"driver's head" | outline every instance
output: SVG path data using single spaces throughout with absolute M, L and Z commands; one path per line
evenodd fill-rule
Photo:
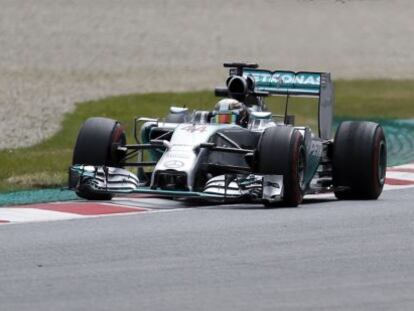
M 225 112 L 234 111 L 236 112 L 242 109 L 242 105 L 238 100 L 230 98 L 227 98 L 219 100 L 215 106 L 214 110 L 220 112 Z
M 227 98 L 225 99 L 221 99 L 215 106 L 213 113 L 213 122 L 219 124 L 235 124 L 244 125 L 246 117 L 246 109 L 244 105 L 240 102 L 235 99 Z

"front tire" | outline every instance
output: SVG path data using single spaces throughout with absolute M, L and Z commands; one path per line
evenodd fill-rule
M 99 117 L 95 117 L 93 118 L 89 118 L 82 126 L 79 132 L 76 143 L 74 148 L 72 164 L 77 164 L 97 166 L 102 166 L 121 167 L 122 156 L 116 150 L 117 145 L 126 145 L 126 138 L 125 133 L 119 122 L 111 119 Z M 80 189 L 75 193 L 80 197 L 90 200 L 110 200 L 113 195 L 109 194 L 101 194 L 93 193 L 85 189 Z
M 304 179 L 306 164 L 306 155 L 303 137 L 299 131 L 291 127 L 272 127 L 266 129 L 263 133 L 258 144 L 257 153 L 257 173 L 263 174 L 283 175 L 283 204 L 289 207 L 296 207 L 302 202 L 305 186 Z
M 338 199 L 346 200 L 351 199 L 373 200 L 377 199 L 382 192 L 385 180 L 387 162 L 386 139 L 382 128 L 378 123 L 355 121 L 347 121 L 342 123 L 337 129 L 334 142 L 333 157 L 333 182 L 335 189 L 335 194 Z

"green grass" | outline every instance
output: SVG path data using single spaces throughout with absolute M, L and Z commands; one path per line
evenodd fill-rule
M 10 191 L 24 189 L 65 186 L 67 169 L 71 163 L 72 151 L 80 125 L 90 116 L 102 116 L 120 120 L 123 124 L 128 134 L 128 140 L 132 141 L 133 118 L 137 116 L 160 117 L 165 116 L 170 105 L 185 106 L 202 110 L 211 110 L 217 100 L 209 90 L 201 92 L 136 94 L 112 97 L 97 101 L 91 101 L 78 104 L 76 110 L 72 113 L 65 115 L 61 130 L 52 137 L 34 147 L 5 150 L 0 151 L 0 191 Z M 344 81 L 340 80 L 335 83 L 336 91 L 335 116 L 363 117 L 400 118 L 405 119 L 414 118 L 414 81 L 382 80 L 360 80 Z M 316 101 L 299 98 L 291 99 L 290 114 L 296 115 L 296 123 L 315 127 L 317 108 Z M 267 98 L 268 107 L 275 113 L 283 113 L 283 105 L 284 99 L 279 97 Z

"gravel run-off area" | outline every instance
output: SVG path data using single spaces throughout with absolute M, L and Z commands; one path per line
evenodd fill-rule
M 260 1 L 226 0 L 197 1 L 137 0 L 1 0 L 0 27 L 0 149 L 35 144 L 58 130 L 64 113 L 72 111 L 77 102 L 123 93 L 156 91 L 210 89 L 222 82 L 226 72 L 221 66 L 221 62 L 236 60 L 254 61 L 264 66 L 281 69 L 330 71 L 335 78 L 414 78 L 414 0 L 361 0 L 357 1 L 335 0 Z

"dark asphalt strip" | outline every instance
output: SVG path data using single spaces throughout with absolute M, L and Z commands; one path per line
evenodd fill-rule
M 206 206 L 173 212 L 122 216 L 97 219 L 86 219 L 0 227 L 0 292 L 1 310 L 265 310 L 412 310 L 414 306 L 414 225 L 414 190 L 385 191 L 378 201 L 309 202 L 300 208 L 267 209 L 249 205 Z

